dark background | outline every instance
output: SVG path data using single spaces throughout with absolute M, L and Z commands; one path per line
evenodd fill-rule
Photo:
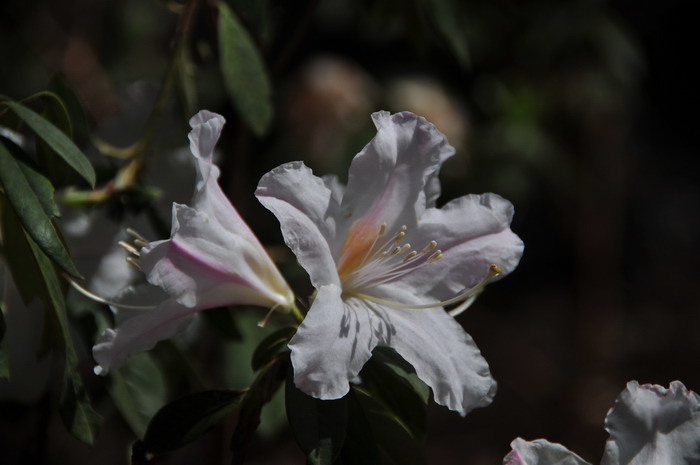
M 602 425 L 607 411 L 628 380 L 665 385 L 678 378 L 691 390 L 700 390 L 698 327 L 700 323 L 698 251 L 700 188 L 697 181 L 698 71 L 691 66 L 696 58 L 695 21 L 689 2 L 579 1 L 313 1 L 269 2 L 266 16 L 256 12 L 255 2 L 231 2 L 261 48 L 272 77 L 276 118 L 266 138 L 254 138 L 232 109 L 217 71 L 214 9 L 203 5 L 193 26 L 190 53 L 197 102 L 187 106 L 176 92 L 153 141 L 153 166 L 185 142 L 187 117 L 201 107 L 226 114 L 228 122 L 221 144 L 222 186 L 265 244 L 282 243 L 275 221 L 251 195 L 261 174 L 283 162 L 302 159 L 319 174 L 332 172 L 344 177 L 350 159 L 373 135 L 369 114 L 380 109 L 416 111 L 436 124 L 459 150 L 443 170 L 443 201 L 471 192 L 496 192 L 514 202 L 516 214 L 511 228 L 525 241 L 525 255 L 514 274 L 495 284 L 459 320 L 477 342 L 500 386 L 494 404 L 463 418 L 436 405 L 429 406 L 430 426 L 426 449 L 431 464 L 499 464 L 515 436 L 561 442 L 593 464 L 599 462 L 607 435 Z M 118 146 L 136 141 L 148 116 L 169 56 L 178 18 L 156 1 L 63 0 L 26 2 L 6 0 L 0 8 L 0 93 L 19 99 L 45 88 L 53 73 L 60 70 L 83 101 L 93 133 Z M 125 463 L 133 434 L 114 409 L 100 404 L 107 425 L 94 449 L 68 437 L 52 410 L 52 383 L 32 403 L 5 399 L 0 403 L 0 444 L 10 463 Z M 168 463 L 215 463 L 225 460 L 230 423 L 170 458 Z M 304 463 L 285 428 L 257 441 L 249 463 Z M 310 290 L 302 273 L 291 278 L 300 295 Z M 118 165 L 102 159 L 86 144 L 104 174 Z M 92 397 L 105 397 L 98 382 Z

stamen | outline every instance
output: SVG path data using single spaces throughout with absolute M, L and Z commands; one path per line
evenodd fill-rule
M 380 229 L 378 233 L 378 236 L 381 236 L 385 234 L 387 227 L 386 223 L 382 223 L 380 226 Z
M 121 247 L 132 254 L 138 257 L 140 256 L 140 254 L 138 250 L 130 244 L 124 241 L 119 241 L 118 244 Z
M 433 240 L 421 251 L 421 254 L 426 254 L 431 251 L 436 247 L 437 247 L 437 242 Z
M 127 263 L 128 263 L 136 268 L 140 271 L 143 271 L 138 260 L 133 257 L 129 256 L 130 257 L 126 257 L 126 259 Z
M 406 263 L 411 260 L 418 255 L 418 252 L 414 251 L 412 251 L 403 259 L 403 263 Z
M 139 239 L 135 239 L 134 242 L 134 244 L 138 245 L 138 246 L 143 248 L 148 246 L 148 242 L 144 240 Z
M 489 268 L 484 278 L 473 287 L 454 297 L 443 301 L 432 304 L 414 305 L 391 301 L 365 294 L 348 291 L 344 292 L 345 296 L 354 297 L 392 307 L 411 309 L 425 309 L 441 307 L 459 302 L 466 301 L 476 296 L 481 292 L 485 285 L 501 273 L 502 269 L 493 263 Z M 462 312 L 468 305 L 461 310 Z
M 449 314 L 454 317 L 458 316 L 466 310 L 473 304 L 480 293 L 480 292 L 470 297 L 458 306 L 448 311 Z
M 63 275 L 67 280 L 71 286 L 84 296 L 96 302 L 115 307 L 120 308 L 136 310 L 151 310 L 156 308 L 156 306 L 141 306 L 124 304 L 111 301 L 95 294 L 83 287 L 74 280 L 71 277 L 64 273 Z
M 270 317 L 276 309 L 280 307 L 280 304 L 275 304 L 268 312 L 262 320 L 257 323 L 257 326 L 262 328 L 266 325 Z
M 442 254 L 441 250 L 438 250 L 435 252 L 427 259 L 428 263 L 432 263 L 442 258 Z
M 138 240 L 140 240 L 146 243 L 148 242 L 146 238 L 145 238 L 136 231 L 130 228 L 127 228 L 126 230 L 127 234 L 131 235 L 134 238 Z

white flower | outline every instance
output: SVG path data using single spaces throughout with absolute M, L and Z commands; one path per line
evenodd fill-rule
M 277 167 L 261 179 L 256 195 L 260 201 L 278 217 L 286 242 L 308 273 L 317 292 L 308 314 L 290 343 L 295 383 L 302 391 L 320 399 L 340 398 L 349 391 L 348 380 L 355 378 L 377 344 L 391 346 L 414 367 L 419 377 L 432 388 L 436 402 L 464 414 L 472 408 L 489 404 L 496 390 L 487 365 L 472 339 L 442 307 L 460 301 L 466 306 L 490 278 L 513 271 L 524 249 L 521 240 L 508 229 L 514 209 L 510 203 L 494 194 L 464 196 L 435 209 L 435 202 L 441 192 L 437 174 L 443 161 L 455 153 L 442 134 L 426 120 L 409 113 L 378 112 L 372 116 L 379 133 L 354 159 L 350 168 L 347 189 L 334 178 L 318 178 L 299 161 Z
M 93 354 L 99 365 L 95 372 L 104 373 L 119 366 L 129 355 L 151 348 L 160 340 L 171 337 L 189 323 L 190 316 L 199 310 L 226 305 L 255 305 L 270 308 L 290 309 L 294 304 L 294 295 L 256 237 L 225 196 L 218 185 L 219 169 L 212 161 L 213 151 L 225 121 L 222 116 L 202 110 L 189 121 L 192 129 L 189 135 L 191 151 L 196 161 L 197 174 L 195 191 L 190 205 L 173 204 L 171 239 L 149 243 L 137 236 L 136 243 L 140 249 L 121 244 L 139 257 L 136 263 L 144 272 L 149 283 L 161 289 L 150 287 L 141 288 L 114 307 L 117 314 L 117 329 L 108 330 L 100 337 L 93 349 Z
M 617 399 L 607 416 L 605 426 L 610 435 L 606 445 L 601 465 L 700 465 L 700 396 L 686 388 L 680 381 L 671 382 L 669 390 L 657 385 L 646 384 L 641 386 L 635 381 L 631 381 Z M 519 438 L 510 443 L 513 450 L 504 458 L 504 465 L 589 465 L 588 463 L 559 444 L 553 444 L 541 439 L 529 442 Z

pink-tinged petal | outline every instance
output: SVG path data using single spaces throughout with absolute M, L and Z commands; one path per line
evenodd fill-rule
M 495 194 L 468 195 L 450 201 L 440 209 L 434 208 L 426 210 L 417 229 L 407 231 L 406 242 L 410 242 L 415 250 L 419 250 L 432 240 L 437 242 L 437 249 L 442 250 L 442 258 L 432 263 L 427 264 L 402 277 L 395 285 L 418 294 L 428 294 L 439 300 L 450 298 L 463 289 L 472 287 L 484 278 L 491 264 L 496 264 L 502 269 L 501 276 L 505 276 L 515 269 L 522 255 L 524 247 L 521 239 L 511 231 L 510 224 L 513 214 L 513 204 Z
M 285 242 L 295 254 L 299 262 L 309 274 L 313 285 L 317 288 L 324 285 L 339 283 L 335 265 L 329 244 L 335 242 L 336 220 L 341 216 L 332 192 L 321 179 L 313 175 L 312 171 L 301 162 L 293 162 L 279 166 L 263 176 L 256 191 L 257 199 L 275 215 L 280 223 Z
M 390 329 L 383 343 L 395 349 L 416 371 L 417 376 L 432 389 L 435 402 L 463 415 L 475 408 L 490 404 L 496 392 L 496 384 L 491 376 L 488 365 L 473 340 L 455 320 L 441 308 L 419 310 L 384 308 L 378 305 L 369 304 Z
M 385 222 L 391 232 L 403 224 L 412 227 L 428 205 L 432 206 L 439 193 L 437 174 L 443 161 L 453 154 L 454 150 L 447 142 L 444 135 L 423 118 L 407 112 L 391 115 L 387 112 L 379 112 L 372 115 L 378 133 L 370 142 L 353 160 L 350 168 L 347 188 L 341 205 L 343 212 L 351 216 L 350 221 L 359 220 L 379 225 Z
M 192 129 L 189 135 L 191 152 L 196 162 L 197 171 L 195 192 L 190 206 L 173 204 L 171 239 L 151 243 L 141 251 L 140 264 L 150 283 L 161 287 L 183 305 L 199 309 L 222 305 L 246 304 L 270 307 L 277 305 L 288 307 L 293 303 L 293 294 L 274 264 L 250 229 L 223 193 L 218 185 L 219 169 L 212 161 L 213 153 L 225 121 L 220 115 L 202 110 L 189 121 Z
M 225 227 L 207 214 L 186 206 L 175 204 L 173 208 L 173 230 L 171 239 L 152 243 L 142 250 L 139 262 L 150 283 L 160 287 L 184 306 L 200 309 L 226 305 L 244 304 L 271 307 L 277 305 L 287 307 L 293 303 L 293 295 L 269 257 L 257 242 L 252 243 Z
M 208 215 L 210 221 L 214 221 L 223 228 L 244 238 L 254 244 L 258 244 L 258 240 L 222 191 L 218 183 L 220 172 L 217 166 L 213 164 L 213 152 L 225 122 L 223 116 L 203 110 L 190 119 L 192 130 L 188 136 L 192 154 L 195 159 L 196 173 L 196 182 L 194 194 L 190 206 L 200 212 Z
M 189 325 L 194 310 L 180 305 L 162 291 L 156 287 L 147 285 L 138 288 L 120 301 L 120 303 L 134 305 L 154 305 L 154 309 L 135 310 L 113 309 L 116 313 L 117 329 L 107 329 L 97 340 L 92 350 L 94 358 L 98 364 L 95 368 L 95 374 L 105 374 L 120 367 L 130 356 L 152 348 L 160 341 L 172 337 Z
M 503 459 L 503 465 L 591 465 L 582 459 L 577 455 L 571 452 L 563 446 L 559 444 L 549 442 L 543 439 L 531 441 L 526 441 L 520 438 L 516 438 L 511 444 L 512 451 Z
M 299 389 L 314 397 L 322 399 L 338 399 L 349 392 L 349 381 L 357 376 L 364 365 L 371 356 L 371 352 L 378 342 L 376 331 L 381 331 L 381 322 L 360 302 L 354 299 L 343 302 L 340 289 L 336 284 L 319 287 L 312 307 L 289 344 L 294 372 L 294 382 Z
M 657 465 L 664 464 L 683 465 L 700 464 L 700 395 L 686 389 L 680 381 L 673 381 L 667 390 L 661 386 L 646 384 L 641 386 L 635 381 L 631 381 L 617 399 L 606 419 L 605 426 L 610 435 L 601 465 Z

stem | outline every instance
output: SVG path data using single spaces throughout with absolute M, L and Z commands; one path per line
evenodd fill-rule
M 292 317 L 299 323 L 303 322 L 304 316 L 296 305 L 297 304 L 292 304 L 291 308 L 290 306 L 289 308 L 289 312 Z

